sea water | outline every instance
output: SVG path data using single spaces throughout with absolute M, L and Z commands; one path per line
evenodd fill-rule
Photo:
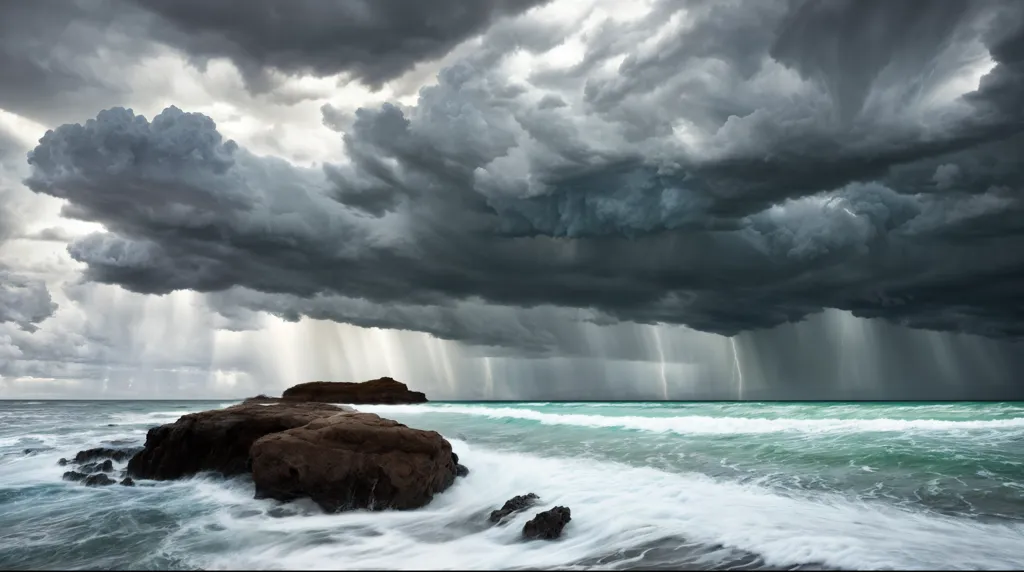
M 421 510 L 323 514 L 313 503 L 254 500 L 252 481 L 204 476 L 176 482 L 139 482 L 137 486 L 92 488 L 62 480 L 58 459 L 93 446 L 141 446 L 148 428 L 173 421 L 188 412 L 229 406 L 226 402 L 0 401 L 0 569 L 495 569 L 500 568 L 663 569 L 1010 569 L 1024 567 L 1024 403 L 434 403 L 423 405 L 357 407 L 445 436 L 471 472 Z M 560 540 L 523 542 L 520 528 L 536 511 L 558 505 L 569 506 L 573 515 Z M 491 526 L 486 515 L 510 497 L 533 491 L 541 503 L 504 526 Z

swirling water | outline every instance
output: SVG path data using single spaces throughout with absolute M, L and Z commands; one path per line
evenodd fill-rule
M 284 503 L 254 499 L 251 481 L 204 476 L 186 481 L 92 488 L 62 481 L 58 459 L 93 446 L 141 444 L 149 427 L 172 421 L 187 412 L 228 406 L 225 402 L 0 401 L 0 569 L 495 569 L 500 568 L 663 569 L 1020 569 L 1024 561 L 1024 403 L 433 403 L 424 405 L 358 407 L 447 437 L 471 472 L 422 510 L 325 514 L 308 502 Z M 558 504 L 571 507 L 573 519 L 556 542 L 522 542 L 518 531 L 534 511 L 521 514 L 508 526 L 488 526 L 487 513 L 510 497 L 530 491 L 541 496 L 539 510 Z

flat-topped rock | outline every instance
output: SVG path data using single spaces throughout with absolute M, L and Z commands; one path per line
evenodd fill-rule
M 306 497 L 310 498 L 328 512 L 356 509 L 414 509 L 426 505 L 434 496 L 452 485 L 456 475 L 456 465 L 449 442 L 436 432 L 413 429 L 398 422 L 367 413 L 346 413 L 313 420 L 307 425 L 262 437 L 251 446 L 252 472 L 257 498 L 270 498 L 285 501 Z
M 381 378 L 359 383 L 320 381 L 309 382 L 296 385 L 284 391 L 281 400 L 288 402 L 310 402 L 360 404 L 414 404 L 427 402 L 427 398 L 422 392 L 410 391 L 406 385 L 389 377 Z
M 217 472 L 227 476 L 249 472 L 249 449 L 256 440 L 266 435 L 303 426 L 314 420 L 340 414 L 352 409 L 323 403 L 276 403 L 247 403 L 220 409 L 187 414 L 172 423 L 150 429 L 143 449 L 130 459 L 127 468 L 128 474 L 135 478 L 162 480 L 182 478 L 206 471 Z

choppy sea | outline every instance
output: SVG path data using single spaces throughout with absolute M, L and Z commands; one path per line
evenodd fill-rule
M 60 458 L 100 445 L 142 445 L 148 427 L 173 421 L 184 413 L 227 406 L 227 402 L 113 401 L 0 401 L 0 569 L 480 569 L 523 568 L 596 569 L 1018 569 L 1024 566 L 1024 403 L 434 403 L 423 405 L 358 407 L 447 437 L 471 473 L 422 510 L 324 514 L 312 504 L 254 500 L 251 481 L 207 476 L 184 481 L 92 488 L 61 480 Z M 572 519 L 558 542 L 521 542 L 520 527 L 535 511 L 520 514 L 509 526 L 490 527 L 486 514 L 512 496 L 531 492 L 541 496 L 541 509 L 560 504 L 572 508 Z

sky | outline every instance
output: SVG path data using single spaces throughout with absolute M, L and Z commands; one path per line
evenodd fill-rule
M 1024 105 L 1024 4 L 1018 0 L 757 0 L 435 0 L 425 4 L 401 0 L 38 0 L 0 3 L 0 398 L 236 398 L 315 379 L 358 381 L 389 374 L 436 399 L 1024 399 Z

